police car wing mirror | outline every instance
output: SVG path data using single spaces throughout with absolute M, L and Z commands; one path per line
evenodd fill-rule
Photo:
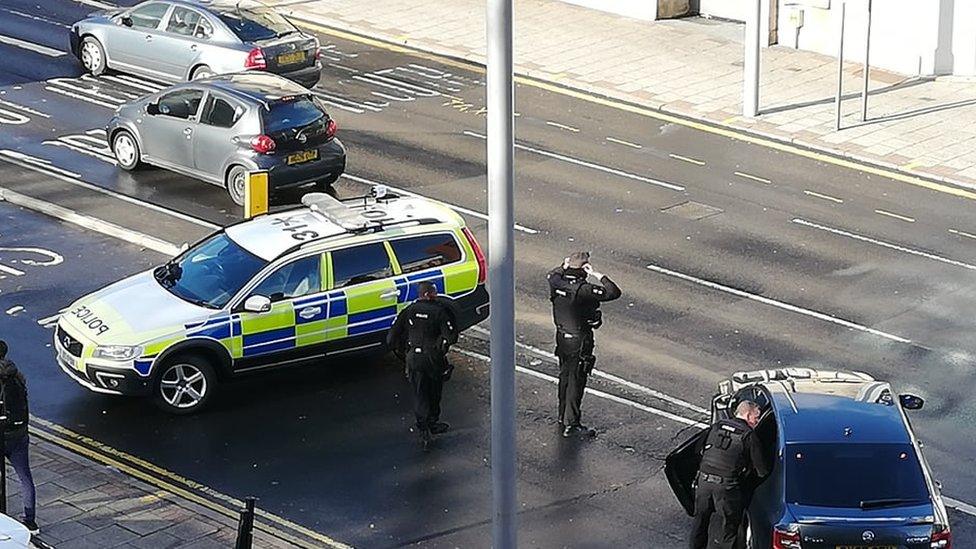
M 904 409 L 913 410 L 917 410 L 922 409 L 924 403 L 924 399 L 916 395 L 910 394 L 899 394 L 899 400 L 901 404 Z
M 245 311 L 255 313 L 264 313 L 271 310 L 271 301 L 268 297 L 260 295 L 252 295 L 245 300 L 243 307 Z

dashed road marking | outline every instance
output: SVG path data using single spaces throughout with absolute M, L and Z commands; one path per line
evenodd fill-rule
M 67 55 L 66 52 L 38 44 L 31 42 L 4 35 L 0 35 L 0 43 L 6 44 L 32 51 L 51 57 L 59 57 Z
M 3 272 L 13 276 L 24 276 L 25 272 L 15 268 L 0 264 L 0 272 Z
M 580 132 L 580 129 L 578 128 L 551 121 L 546 121 L 547 125 L 558 128 L 564 130 L 576 133 Z
M 927 252 L 921 251 L 876 239 L 848 231 L 827 226 L 815 223 L 799 218 L 793 218 L 792 223 L 824 231 L 841 236 L 868 243 L 916 256 L 925 258 L 970 270 L 976 270 L 976 265 L 969 264 Z
M 884 210 L 876 209 L 873 211 L 877 214 L 912 223 L 916 222 L 915 218 L 891 212 Z
M 682 161 L 696 165 L 701 166 L 705 165 L 705 161 L 700 160 L 693 158 L 671 153 L 669 156 L 674 159 Z
M 734 175 L 744 178 L 759 182 L 765 184 L 771 184 L 771 180 L 761 177 L 746 173 L 745 172 L 735 171 Z
M 609 136 L 605 137 L 606 141 L 618 144 L 632 148 L 637 149 L 642 149 L 643 147 L 642 145 L 635 143 L 619 139 Z
M 957 230 L 958 229 L 949 228 L 948 231 L 949 233 L 968 238 L 972 239 L 976 239 L 976 235 L 968 232 Z
M 669 183 L 598 164 L 591 162 L 560 154 L 515 143 L 515 148 L 518 149 L 563 161 L 610 174 L 643 182 L 680 192 L 684 191 L 685 187 Z M 463 134 L 471 137 L 475 137 L 484 140 L 488 138 L 485 135 L 471 131 L 465 130 Z
M 787 303 L 764 296 L 748 292 L 675 271 L 657 265 L 649 264 L 647 269 L 669 276 L 697 284 L 715 290 L 734 295 L 781 309 L 810 317 L 847 328 L 871 334 L 900 343 L 911 344 L 911 340 L 903 337 L 878 330 L 834 316 Z
M 50 118 L 49 114 L 45 113 L 23 105 L 6 100 L 0 98 L 0 104 L 25 112 L 32 115 L 38 116 L 44 118 Z
M 825 200 L 840 204 L 844 204 L 844 200 L 839 198 L 809 190 L 803 190 L 804 194 Z

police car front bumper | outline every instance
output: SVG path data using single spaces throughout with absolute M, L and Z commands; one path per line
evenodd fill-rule
M 61 370 L 77 383 L 91 391 L 104 394 L 121 395 L 144 395 L 149 393 L 151 388 L 148 378 L 143 378 L 136 373 L 131 362 L 112 363 L 111 366 L 99 364 L 83 357 L 84 353 L 80 349 L 84 348 L 82 343 L 59 324 L 55 332 L 54 345 L 56 352 L 56 361 Z M 75 348 L 72 353 L 65 344 L 64 335 L 71 338 L 82 347 Z

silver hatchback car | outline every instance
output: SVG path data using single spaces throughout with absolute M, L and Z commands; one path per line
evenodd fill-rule
M 311 187 L 319 191 L 332 192 L 331 185 L 345 170 L 346 150 L 336 137 L 337 126 L 318 99 L 308 90 L 279 76 L 258 72 L 245 72 L 236 74 L 220 75 L 176 85 L 119 107 L 106 128 L 108 142 L 120 168 L 133 171 L 144 162 L 225 187 L 232 200 L 239 205 L 243 205 L 246 172 L 256 170 L 267 171 L 271 196 L 278 198 L 283 190 Z
M 97 75 L 112 69 L 171 82 L 191 80 L 218 74 L 257 70 L 278 74 L 308 87 L 314 86 L 320 79 L 319 42 L 315 37 L 304 33 L 272 8 L 251 0 L 151 0 L 132 7 L 100 12 L 74 24 L 70 31 L 70 49 L 88 72 Z

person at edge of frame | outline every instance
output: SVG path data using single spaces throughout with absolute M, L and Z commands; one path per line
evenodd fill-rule
M 594 346 L 594 331 L 602 325 L 601 303 L 618 299 L 621 295 L 621 290 L 609 277 L 592 268 L 589 252 L 575 252 L 563 260 L 562 265 L 549 272 L 547 277 L 550 287 L 550 299 L 553 309 L 553 319 L 556 329 L 556 353 L 560 367 L 558 390 L 558 420 L 563 437 L 584 436 L 595 436 L 596 431 L 581 424 L 581 405 L 588 377 L 595 365 Z M 591 275 L 599 284 L 587 282 Z
M 20 493 L 23 501 L 24 513 L 21 522 L 33 535 L 40 531 L 36 521 L 36 502 L 35 487 L 32 476 L 29 459 L 29 441 L 28 428 L 29 412 L 26 380 L 13 362 L 7 358 L 8 347 L 5 341 L 0 340 L 0 423 L 2 431 L 5 458 L 9 460 L 21 483 Z
M 450 379 L 453 369 L 446 356 L 450 346 L 457 342 L 458 335 L 447 303 L 439 299 L 436 287 L 433 283 L 424 281 L 417 284 L 418 299 L 399 313 L 387 337 L 387 345 L 405 361 L 405 373 L 413 389 L 416 424 L 422 447 L 426 452 L 432 440 L 432 435 L 441 434 L 449 430 L 449 424 L 440 421 L 442 391 L 444 382 Z

